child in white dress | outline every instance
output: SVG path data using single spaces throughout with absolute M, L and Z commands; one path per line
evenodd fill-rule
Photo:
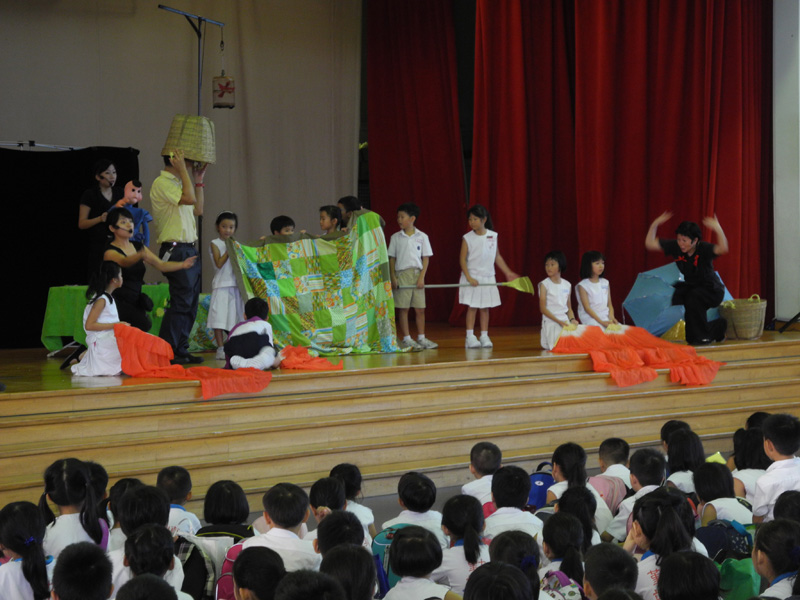
M 116 304 L 112 295 L 113 291 L 122 286 L 123 279 L 120 266 L 116 262 L 104 261 L 88 287 L 86 296 L 92 300 L 85 309 L 83 318 L 87 350 L 79 363 L 70 367 L 74 376 L 107 376 L 121 374 L 121 358 L 113 329 L 116 324 L 120 322 Z
M 238 218 L 235 213 L 228 211 L 222 211 L 216 219 L 216 227 L 220 237 L 211 241 L 209 249 L 215 268 L 215 273 L 212 283 L 212 291 L 208 314 L 207 325 L 214 330 L 214 334 L 217 347 L 216 360 L 225 360 L 224 346 L 225 336 L 238 322 L 242 321 L 243 309 L 243 303 L 236 282 L 231 261 L 229 258 L 226 241 L 234 234 L 238 225 Z
M 565 255 L 560 251 L 552 251 L 545 256 L 545 270 L 548 277 L 539 283 L 540 308 L 542 315 L 542 324 L 540 337 L 542 349 L 551 350 L 555 347 L 562 329 L 571 323 L 578 324 L 571 306 L 571 284 L 560 276 L 566 271 L 567 263 Z
M 402 579 L 385 595 L 385 600 L 418 600 L 435 598 L 439 600 L 460 600 L 461 596 L 455 593 L 447 586 L 435 583 L 429 577 L 442 563 L 442 549 L 433 533 L 422 527 L 415 525 L 409 525 L 398 530 L 393 537 L 389 559 L 391 570 Z
M 431 574 L 433 581 L 447 585 L 456 593 L 462 595 L 468 579 L 473 571 L 490 560 L 488 547 L 481 538 L 485 523 L 482 505 L 475 497 L 466 495 L 458 495 L 449 499 L 445 504 L 442 511 L 442 529 L 450 539 L 450 547 L 443 550 L 442 565 Z
M 491 348 L 493 345 L 488 335 L 489 308 L 501 305 L 499 293 L 495 285 L 480 285 L 484 284 L 495 284 L 495 265 L 501 269 L 507 280 L 517 279 L 518 275 L 510 270 L 498 250 L 498 234 L 491 230 L 492 226 L 491 218 L 486 208 L 481 205 L 474 205 L 467 210 L 468 221 L 471 231 L 463 236 L 460 258 L 461 273 L 460 284 L 470 283 L 470 287 L 459 287 L 459 302 L 468 306 L 466 321 L 466 338 L 465 347 L 470 348 Z M 474 334 L 475 318 L 480 310 L 480 319 L 481 335 L 479 340 Z
M 701 518 L 701 525 L 705 526 L 715 519 L 734 520 L 743 525 L 748 525 L 752 523 L 752 510 L 735 498 L 733 477 L 727 466 L 717 463 L 707 462 L 695 468 L 694 475 L 695 491 L 700 501 L 697 510 Z
M 581 281 L 576 287 L 576 296 L 578 307 L 578 316 L 581 324 L 606 327 L 610 324 L 618 323 L 614 316 L 614 312 L 610 294 L 610 288 L 608 280 L 601 277 L 605 268 L 605 258 L 599 251 L 588 251 L 582 257 L 580 273 Z

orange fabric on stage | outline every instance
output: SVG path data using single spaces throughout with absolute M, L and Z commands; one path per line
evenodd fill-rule
M 186 369 L 179 365 L 171 365 L 170 361 L 173 357 L 173 350 L 166 341 L 135 328 L 121 323 L 114 326 L 114 330 L 122 360 L 122 372 L 136 378 L 158 378 L 192 380 L 200 380 L 203 397 L 206 400 L 222 394 L 237 393 L 255 393 L 264 390 L 272 379 L 272 373 L 250 368 L 233 371 L 207 367 L 193 367 Z
M 280 365 L 282 369 L 313 370 L 343 370 L 343 365 L 341 360 L 335 365 L 325 358 L 321 357 L 314 357 L 310 356 L 307 347 L 287 346 L 281 351 L 284 357 Z
M 617 385 L 624 387 L 653 380 L 657 375 L 655 369 L 669 368 L 671 381 L 689 385 L 705 385 L 712 382 L 722 363 L 698 355 L 693 347 L 674 344 L 656 337 L 640 327 L 623 326 L 620 331 L 604 331 L 601 327 L 581 325 L 574 331 L 563 331 L 552 352 L 564 354 L 588 353 L 592 359 L 594 372 L 608 372 Z

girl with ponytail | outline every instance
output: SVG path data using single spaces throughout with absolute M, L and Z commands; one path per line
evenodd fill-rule
M 572 488 L 568 488 L 561 496 L 556 507 L 556 512 L 561 512 L 575 516 L 581 523 L 583 530 L 583 543 L 581 549 L 584 555 L 590 547 L 601 542 L 600 536 L 595 528 L 594 520 L 597 504 L 596 497 L 585 487 L 576 487 Z
M 755 570 L 771 584 L 761 596 L 777 598 L 781 600 L 800 593 L 800 584 L 797 576 L 800 565 L 800 524 L 794 521 L 786 519 L 776 519 L 758 527 L 755 537 L 752 556 Z
M 584 576 L 583 557 L 582 548 L 584 539 L 583 526 L 577 517 L 560 510 L 546 520 L 542 532 L 542 549 L 546 557 L 550 560 L 549 564 L 539 569 L 539 576 L 543 579 L 549 571 L 560 571 L 582 586 Z
M 451 547 L 443 551 L 442 565 L 434 571 L 431 577 L 434 581 L 448 585 L 454 593 L 462 595 L 468 578 L 475 569 L 490 560 L 488 547 L 482 541 L 481 534 L 484 528 L 484 518 L 482 505 L 475 497 L 466 495 L 458 495 L 449 499 L 445 504 L 442 511 L 442 528 L 446 536 L 449 536 Z
M 74 543 L 87 541 L 95 543 L 105 550 L 108 542 L 108 527 L 98 511 L 98 503 L 87 466 L 80 459 L 68 458 L 54 462 L 44 473 L 44 490 L 39 502 L 39 508 L 47 526 L 44 542 L 45 551 L 56 559 L 65 547 Z M 59 515 L 57 518 L 49 507 L 48 500 L 58 507 Z
M 659 488 L 637 500 L 633 509 L 633 523 L 623 547 L 632 554 L 637 546 L 645 551 L 638 565 L 639 574 L 635 591 L 640 594 L 644 600 L 658 600 L 657 584 L 660 573 L 661 560 L 676 552 L 690 550 L 692 545 L 692 537 L 681 516 L 686 499 L 678 493 L 670 493 L 667 489 Z
M 15 502 L 5 506 L 0 512 L 0 548 L 9 562 L 0 567 L 0 596 L 5 600 L 44 600 L 50 598 L 50 579 L 54 562 L 51 556 L 46 557 L 43 547 L 43 540 L 45 533 L 45 524 L 39 511 L 35 505 L 29 502 Z

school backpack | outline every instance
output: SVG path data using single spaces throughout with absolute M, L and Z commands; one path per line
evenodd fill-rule
M 718 565 L 720 573 L 720 595 L 723 600 L 747 600 L 758 595 L 761 583 L 761 577 L 756 572 L 751 558 L 741 559 L 727 559 Z
M 234 594 L 233 575 L 233 565 L 236 559 L 243 549 L 243 544 L 240 542 L 231 547 L 225 555 L 217 582 L 216 596 L 217 600 L 235 600 Z
M 390 547 L 395 535 L 400 529 L 410 524 L 396 524 L 381 531 L 373 538 L 372 545 L 372 549 L 373 555 L 377 558 L 376 562 L 382 570 L 378 575 L 379 583 L 385 575 L 387 588 L 386 592 L 400 581 L 400 576 L 396 575 L 391 569 L 390 564 Z
M 622 479 L 618 477 L 600 474 L 596 476 L 589 477 L 589 483 L 600 495 L 614 516 L 618 511 L 619 505 L 626 496 L 628 491 L 627 487 Z
M 586 600 L 582 586 L 570 578 L 564 572 L 555 570 L 547 572 L 542 580 L 540 590 L 545 592 L 551 596 L 554 600 Z
M 552 473 L 552 463 L 546 461 L 539 464 L 534 472 L 530 475 L 531 487 L 528 502 L 529 508 L 536 510 L 544 507 L 547 503 L 547 490 L 553 485 L 554 481 Z M 549 470 L 544 469 L 549 466 Z
M 741 559 L 749 557 L 752 552 L 753 543 L 751 534 L 739 522 L 720 519 L 714 519 L 705 526 L 697 529 L 695 535 L 700 542 L 706 547 L 709 557 L 717 563 L 721 563 L 726 559 Z

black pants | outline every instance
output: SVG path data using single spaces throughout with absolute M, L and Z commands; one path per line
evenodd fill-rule
M 676 286 L 672 299 L 672 305 L 683 305 L 685 309 L 686 339 L 687 343 L 692 344 L 705 340 L 720 340 L 724 338 L 727 322 L 721 318 L 709 323 L 706 314 L 707 310 L 720 305 L 724 295 L 724 290 L 715 290 L 683 284 Z
M 175 354 L 179 356 L 188 354 L 188 341 L 196 316 L 201 286 L 201 261 L 194 244 L 181 244 L 163 243 L 160 248 L 159 255 L 163 259 L 166 252 L 172 249 L 169 262 L 181 262 L 193 256 L 197 256 L 197 261 L 188 271 L 183 269 L 165 274 L 169 284 L 170 301 L 161 324 L 159 336 L 171 345 Z

